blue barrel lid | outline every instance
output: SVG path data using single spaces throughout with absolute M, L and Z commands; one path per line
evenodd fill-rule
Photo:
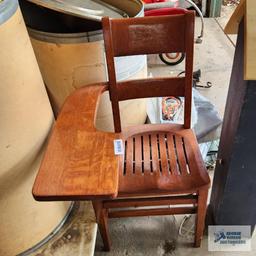
M 18 5 L 18 0 L 0 0 L 0 25 L 4 23 L 6 21 L 14 14 L 17 9 Z

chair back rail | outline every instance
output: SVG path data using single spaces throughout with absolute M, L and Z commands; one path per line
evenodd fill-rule
M 185 77 L 180 77 L 174 78 L 154 78 L 134 80 L 126 81 L 118 83 L 117 92 L 118 96 L 118 100 L 120 101 L 137 98 L 158 97 L 162 97 L 167 95 L 178 96 L 185 96 L 184 83 L 185 85 Z
M 190 128 L 191 118 L 191 107 L 192 87 L 193 65 L 194 31 L 194 17 L 195 15 L 193 11 L 185 11 L 181 14 L 168 16 L 149 17 L 122 19 L 110 19 L 107 17 L 102 18 L 103 29 L 109 80 L 110 85 L 109 90 L 112 107 L 115 132 L 121 132 L 121 126 L 119 106 L 119 101 L 138 98 L 156 97 L 165 96 L 184 96 L 185 100 L 184 113 L 184 128 Z M 140 79 L 121 82 L 117 82 L 116 77 L 114 61 L 114 57 L 163 53 L 170 52 L 182 52 L 186 54 L 185 77 L 175 78 L 160 78 Z

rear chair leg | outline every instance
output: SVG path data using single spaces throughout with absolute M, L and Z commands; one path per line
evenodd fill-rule
M 107 209 L 103 208 L 103 202 L 101 201 L 92 201 L 93 206 L 95 213 L 96 219 L 99 229 L 103 242 L 105 251 L 110 251 L 111 245 L 110 237 L 108 227 L 108 214 Z
M 207 202 L 208 190 L 202 190 L 200 191 L 199 192 L 198 199 L 197 214 L 196 219 L 196 223 L 195 238 L 194 247 L 200 247 L 204 229 L 205 223 L 205 219 L 207 207 Z

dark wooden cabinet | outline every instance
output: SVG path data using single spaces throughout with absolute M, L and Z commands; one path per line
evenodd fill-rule
M 256 220 L 256 81 L 248 81 L 244 80 L 244 24 L 243 20 L 240 24 L 232 72 L 226 106 L 220 144 L 218 157 L 213 184 L 211 199 L 209 208 L 214 224 L 219 225 L 251 225 L 253 231 Z

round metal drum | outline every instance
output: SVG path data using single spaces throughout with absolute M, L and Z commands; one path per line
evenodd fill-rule
M 0 218 L 1 222 L 0 235 L 0 255 L 11 256 L 22 252 L 34 246 L 47 237 L 62 221 L 65 217 L 70 204 L 61 202 L 57 203 L 40 203 L 35 201 L 32 196 L 32 187 L 44 150 L 46 140 L 54 120 L 52 111 L 43 82 L 17 1 L 11 0 L 2 0 L 0 4 L 0 75 L 1 79 L 0 88 L 0 173 Z
M 23 1 L 22 9 L 28 28 L 31 40 L 45 84 L 46 84 L 51 101 L 55 114 L 57 115 L 64 101 L 69 94 L 77 88 L 86 85 L 94 83 L 107 81 L 106 65 L 102 32 L 101 27 L 101 23 L 95 20 L 88 20 L 46 9 L 39 8 L 27 1 Z M 138 78 L 142 78 L 147 76 L 147 69 L 146 56 L 131 56 L 127 57 L 116 58 L 115 61 L 117 72 L 117 80 L 122 80 Z M 123 126 L 141 124 L 145 122 L 146 116 L 146 101 L 143 99 L 120 102 L 121 117 Z M 113 131 L 113 120 L 111 106 L 107 92 L 101 98 L 98 110 L 96 124 L 97 128 L 102 130 Z M 116 1 L 106 0 L 102 1 L 108 6 L 114 6 L 114 10 L 119 10 L 119 13 L 125 13 L 130 17 L 139 16 L 143 15 L 143 5 L 141 1 L 137 0 Z M 41 21 L 50 21 L 45 24 Z

